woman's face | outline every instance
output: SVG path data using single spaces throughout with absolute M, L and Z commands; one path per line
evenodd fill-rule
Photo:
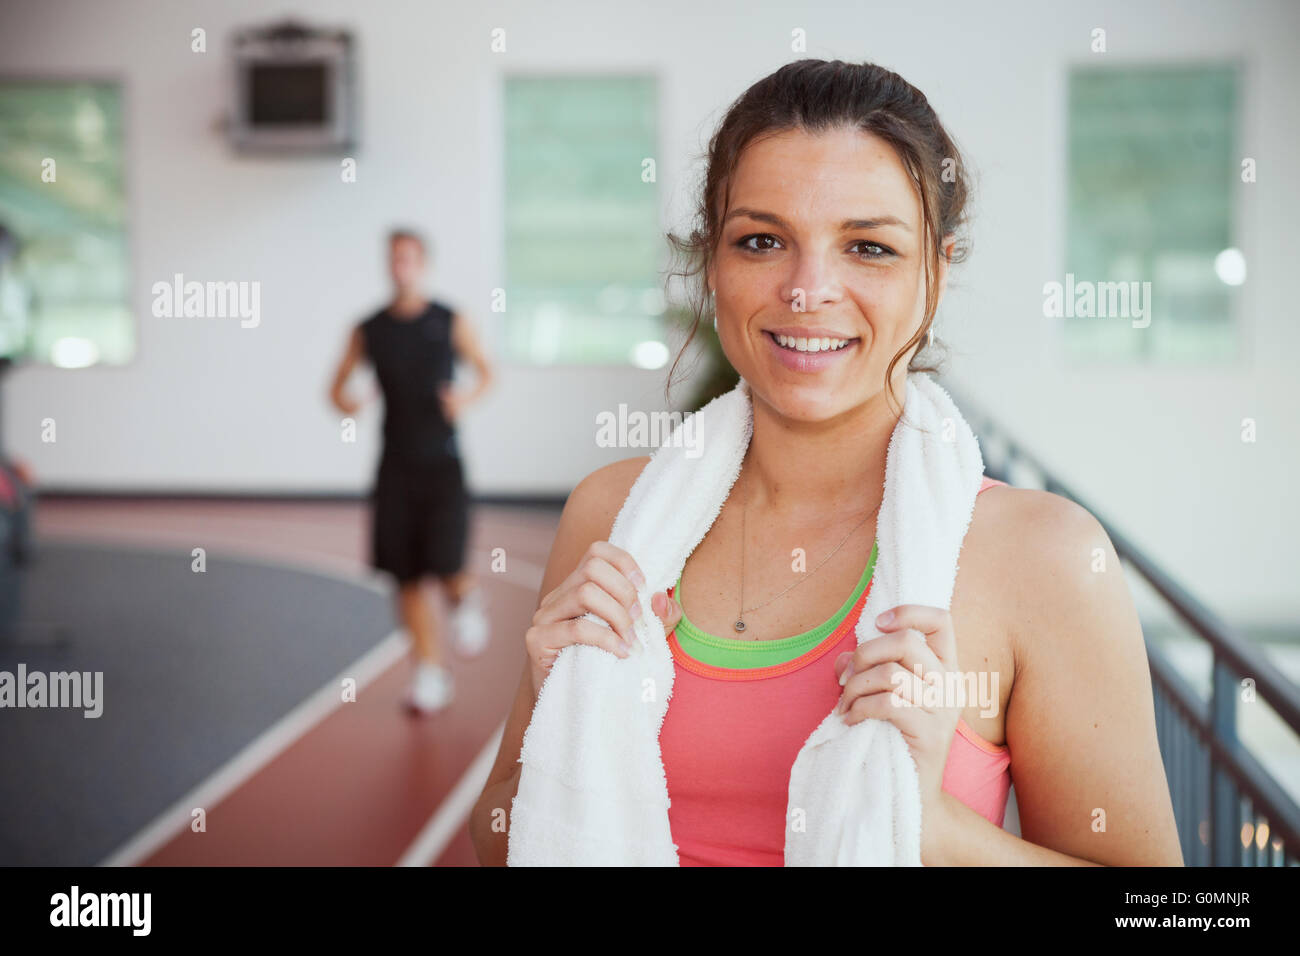
M 743 151 L 730 186 L 730 205 L 708 278 L 715 292 L 719 339 L 728 358 L 759 398 L 785 417 L 810 421 L 829 419 L 883 393 L 887 364 L 919 328 L 924 314 L 923 225 L 918 191 L 894 149 L 884 139 L 847 127 L 819 134 L 796 129 L 754 140 Z M 895 382 L 902 380 L 910 355 L 895 366 Z M 940 292 L 944 287 L 947 263 L 940 258 Z

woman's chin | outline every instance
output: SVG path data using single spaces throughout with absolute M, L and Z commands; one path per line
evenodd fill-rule
M 812 423 L 831 419 L 852 407 L 852 403 L 846 403 L 844 390 L 835 388 L 828 383 L 810 383 L 790 384 L 786 382 L 769 381 L 758 385 L 750 381 L 751 390 L 780 417 L 793 421 Z

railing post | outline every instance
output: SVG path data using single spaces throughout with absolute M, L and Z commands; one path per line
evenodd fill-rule
M 1239 866 L 1241 857 L 1240 836 L 1241 825 L 1239 797 L 1231 779 L 1218 768 L 1218 763 L 1211 758 L 1211 866 Z M 1211 727 L 1214 738 L 1227 747 L 1235 747 L 1237 740 L 1237 712 L 1238 678 L 1222 661 L 1217 652 L 1214 657 L 1210 706 Z

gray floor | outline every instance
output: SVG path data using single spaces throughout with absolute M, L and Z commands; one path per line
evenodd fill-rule
M 103 671 L 103 714 L 88 720 L 80 710 L 0 708 L 0 865 L 90 865 L 100 861 L 269 727 L 390 633 L 394 625 L 389 600 L 372 589 L 311 573 L 208 556 L 206 573 L 192 572 L 189 551 L 168 552 L 44 543 L 21 584 L 22 628 L 0 647 L 0 670 L 15 673 L 20 661 L 31 671 Z M 51 622 L 67 629 L 63 645 L 49 643 Z

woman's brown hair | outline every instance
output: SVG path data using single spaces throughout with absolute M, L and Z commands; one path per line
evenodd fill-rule
M 688 302 L 695 321 L 669 372 L 669 380 L 709 308 L 705 277 L 720 241 L 721 225 L 728 211 L 731 180 L 743 150 L 758 136 L 799 128 L 815 134 L 846 125 L 877 136 L 891 144 L 919 190 L 924 227 L 923 257 L 926 285 L 925 317 L 918 331 L 892 359 L 886 371 L 885 382 L 891 381 L 895 366 L 906 353 L 929 334 L 938 302 L 937 267 L 944 237 L 956 236 L 950 263 L 964 259 L 968 246 L 959 231 L 964 224 L 969 185 L 960 154 L 924 94 L 897 74 L 875 64 L 806 59 L 787 64 L 751 86 L 731 106 L 709 143 L 705 175 L 693 231 L 685 240 L 669 232 L 668 239 L 686 265 L 670 273 L 687 280 Z M 937 366 L 919 362 L 920 348 L 909 363 L 908 372 L 937 372 Z M 887 388 L 888 401 L 893 404 L 893 390 Z

